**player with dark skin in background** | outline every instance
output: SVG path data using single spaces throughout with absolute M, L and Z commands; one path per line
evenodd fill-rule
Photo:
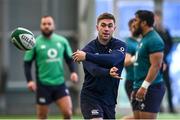
M 142 35 L 142 38 L 139 44 L 136 54 L 136 60 L 134 64 L 135 70 L 135 77 L 133 85 L 132 102 L 133 111 L 134 115 L 134 119 L 156 119 L 158 114 L 163 97 L 165 93 L 165 88 L 162 76 L 161 68 L 162 66 L 163 59 L 164 43 L 162 39 L 159 35 L 153 28 L 154 20 L 154 16 L 153 12 L 146 10 L 138 10 L 135 14 L 135 23 L 134 27 L 136 32 L 141 35 Z
M 133 90 L 134 74 L 134 64 L 136 59 L 135 57 L 136 51 L 138 47 L 139 42 L 141 38 L 142 37 L 137 34 L 136 34 L 134 26 L 135 20 L 133 17 L 132 19 L 130 19 L 128 23 L 130 34 L 130 36 L 126 39 L 127 49 L 124 65 L 125 65 L 126 75 L 125 86 L 125 90 L 130 102 L 131 102 L 131 94 Z M 133 115 L 127 115 L 122 118 L 123 120 L 127 119 L 131 119 L 134 118 Z

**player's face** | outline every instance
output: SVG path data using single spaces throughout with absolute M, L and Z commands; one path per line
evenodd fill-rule
M 99 39 L 104 40 L 102 41 L 106 41 L 110 40 L 113 34 L 113 32 L 114 32 L 116 27 L 114 21 L 111 19 L 103 19 L 101 20 L 100 20 L 97 26 L 96 27 L 96 28 L 98 32 Z
M 142 21 L 140 20 L 138 16 L 136 16 L 134 22 L 134 33 L 133 34 L 140 36 L 138 35 L 142 34 L 142 30 L 141 25 Z
M 133 37 L 138 37 L 139 35 L 139 33 L 138 35 L 135 29 L 135 21 L 133 21 L 130 26 L 130 31 Z
M 155 26 L 158 27 L 161 25 L 161 20 L 162 22 L 161 18 L 162 19 L 159 15 L 155 15 L 154 18 L 155 22 Z
M 42 34 L 46 37 L 50 37 L 54 30 L 54 22 L 52 17 L 44 17 L 46 18 L 42 18 L 41 21 L 41 25 L 40 26 Z

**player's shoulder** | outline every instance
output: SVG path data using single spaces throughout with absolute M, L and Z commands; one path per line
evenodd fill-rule
M 95 46 L 96 39 L 94 39 L 89 42 L 87 44 L 82 50 L 88 52 L 89 50 L 89 52 L 94 50 L 95 49 L 94 45 Z
M 127 37 L 126 39 L 125 37 L 125 43 L 127 44 L 131 44 L 133 41 L 131 37 Z
M 125 39 L 125 43 L 138 43 L 138 40 L 137 42 L 138 37 L 136 40 L 136 38 L 130 37 L 129 37 Z
M 38 35 L 36 38 L 36 41 L 43 39 L 43 36 L 42 35 Z
M 121 40 L 116 38 L 112 38 L 112 44 L 118 46 L 116 45 L 121 46 L 126 46 L 126 43 L 125 42 Z
M 57 42 L 59 42 L 64 45 L 69 45 L 69 42 L 67 38 L 61 35 L 54 33 L 53 34 L 53 40 Z
M 35 38 L 36 40 L 36 46 L 40 44 L 41 44 L 44 39 L 43 35 L 39 35 Z
M 144 43 L 148 45 L 149 46 L 157 45 L 160 46 L 164 46 L 164 43 L 162 39 L 158 33 L 157 33 L 154 29 L 148 37 L 145 37 Z
M 94 39 L 90 41 L 86 46 L 94 46 L 96 42 L 96 39 Z
M 159 42 L 163 42 L 163 40 L 161 36 L 155 31 L 154 32 L 155 35 L 154 36 Z
M 53 38 L 59 41 L 65 41 L 66 43 L 67 39 L 67 38 L 61 35 L 54 33 L 53 34 Z
M 152 30 L 149 35 L 146 35 L 149 37 L 144 37 L 149 40 L 150 38 L 150 41 L 157 42 L 163 41 L 162 40 L 162 39 L 158 33 L 154 30 Z

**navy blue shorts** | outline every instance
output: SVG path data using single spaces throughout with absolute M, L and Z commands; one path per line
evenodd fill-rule
M 160 111 L 160 107 L 163 97 L 165 93 L 165 88 L 164 83 L 160 83 L 152 85 L 148 88 L 147 93 L 145 98 L 146 99 L 141 102 L 137 101 L 135 98 L 135 93 L 132 100 L 132 102 L 133 111 L 140 111 L 145 112 L 158 113 Z M 138 90 L 133 91 L 136 93 L 137 91 Z
M 63 84 L 55 86 L 50 86 L 39 84 L 37 85 L 37 89 L 36 100 L 37 104 L 43 105 L 47 105 L 65 96 L 68 96 L 69 94 L 69 92 L 65 84 Z
M 107 105 L 93 98 L 91 98 L 87 96 L 83 96 L 83 99 L 81 95 L 81 111 L 83 115 L 84 119 L 100 118 L 107 119 L 115 119 L 115 105 Z

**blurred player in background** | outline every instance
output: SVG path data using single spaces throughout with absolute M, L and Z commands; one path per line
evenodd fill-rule
M 135 19 L 133 18 L 134 19 L 130 19 L 128 23 L 129 28 L 131 35 L 131 36 L 126 39 L 127 50 L 124 64 L 125 66 L 126 74 L 125 89 L 125 90 L 130 101 L 131 101 L 131 94 L 133 90 L 134 74 L 134 63 L 136 59 L 135 60 L 135 55 L 138 45 L 139 40 L 140 42 L 140 36 L 136 34 L 134 27 L 134 23 Z M 123 119 L 129 119 L 134 117 L 132 116 L 127 116 L 123 117 Z
M 66 119 L 70 119 L 72 115 L 72 104 L 71 99 L 69 95 L 69 92 L 65 84 L 64 77 L 63 60 L 65 57 L 65 60 L 71 72 L 70 78 L 73 82 L 77 82 L 78 80 L 78 76 L 77 76 L 72 58 L 72 51 L 67 40 L 63 37 L 54 33 L 53 32 L 55 28 L 54 21 L 52 17 L 50 16 L 42 16 L 40 26 L 42 34 L 43 35 L 39 35 L 36 39 L 36 44 L 35 48 L 25 53 L 24 60 L 25 73 L 27 80 L 27 85 L 29 89 L 30 90 L 36 92 L 37 111 L 37 115 L 39 119 L 47 119 L 48 111 L 48 105 L 53 102 L 55 102 L 59 108 L 59 109 L 62 113 L 64 118 Z M 31 74 L 31 70 L 32 62 L 35 61 L 36 71 L 36 83 L 33 79 Z
M 126 48 L 125 43 L 113 37 L 112 36 L 114 32 L 116 27 L 115 23 L 115 19 L 113 15 L 108 13 L 102 13 L 97 19 L 97 23 L 96 28 L 98 32 L 98 37 L 86 45 L 82 50 L 83 51 L 76 51 L 73 55 L 73 59 L 78 62 L 82 61 L 85 74 L 85 78 L 81 92 L 81 109 L 84 119 L 115 119 L 115 108 L 118 89 L 120 78 L 121 73 L 124 65 L 124 61 Z
M 135 32 L 142 35 L 142 39 L 139 44 L 136 55 L 136 62 L 134 63 L 135 67 L 135 78 L 133 86 L 134 89 L 132 95 L 132 103 L 134 115 L 135 120 L 136 119 L 156 119 L 157 117 L 157 113 L 159 112 L 161 103 L 164 95 L 165 93 L 165 87 L 163 81 L 162 74 L 160 71 L 163 60 L 164 41 L 163 43 L 163 41 L 157 32 L 153 29 L 154 19 L 154 15 L 151 11 L 145 10 L 138 10 L 135 14 Z
M 133 88 L 134 74 L 134 69 L 133 64 L 135 61 L 135 55 L 138 44 L 139 39 L 140 39 L 138 35 L 136 35 L 136 33 L 134 31 L 134 23 L 135 19 L 130 19 L 130 21 L 128 23 L 129 29 L 131 33 L 131 36 L 127 38 L 126 42 L 127 46 L 127 50 L 125 60 L 126 78 L 125 85 L 125 89 L 129 99 L 130 99 Z
M 173 113 L 177 113 L 176 112 L 174 108 L 173 101 L 172 102 L 173 95 L 171 85 L 171 81 L 169 75 L 169 65 L 167 61 L 167 57 L 171 50 L 173 45 L 173 41 L 168 29 L 163 26 L 162 23 L 162 13 L 159 11 L 155 11 L 155 27 L 154 27 L 155 29 L 159 34 L 163 40 L 165 44 L 164 54 L 163 71 L 163 77 L 167 90 L 167 98 L 168 102 L 169 112 Z M 163 109 L 161 106 L 161 111 L 163 111 Z

